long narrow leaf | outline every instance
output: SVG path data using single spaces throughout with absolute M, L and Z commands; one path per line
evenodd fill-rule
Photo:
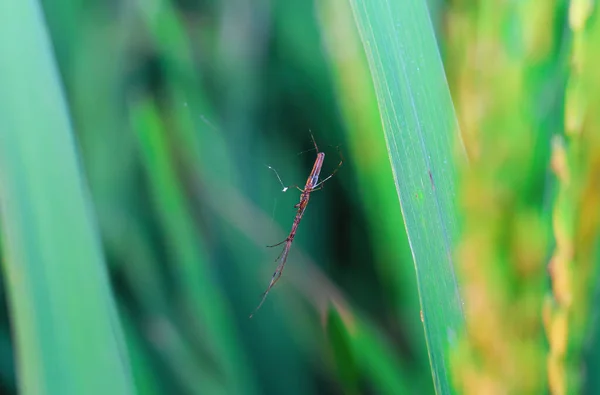
M 457 215 L 455 207 L 455 172 L 453 164 L 453 139 L 458 130 L 453 107 L 425 1 L 351 0 L 351 4 L 368 60 L 375 87 L 393 173 L 415 264 L 425 331 L 435 388 L 438 393 L 451 393 L 449 371 L 445 354 L 455 338 L 463 320 L 460 297 L 452 262 L 452 245 L 457 229 Z
M 0 198 L 2 206 L 2 233 L 5 250 L 3 265 L 9 296 L 12 324 L 16 343 L 20 394 L 133 394 L 133 385 L 121 329 L 110 288 L 97 230 L 93 220 L 78 160 L 67 108 L 41 9 L 36 0 L 7 0 L 0 3 L 0 123 Z

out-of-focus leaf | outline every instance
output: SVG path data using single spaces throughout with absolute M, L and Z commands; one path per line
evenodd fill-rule
M 41 9 L 37 0 L 19 1 L 7 0 L 0 4 L 0 143 L 0 198 L 2 205 L 2 233 L 5 250 L 3 262 L 17 352 L 20 392 L 24 394 L 133 394 L 134 390 L 126 349 L 109 282 L 99 238 L 81 171 L 69 115 Z

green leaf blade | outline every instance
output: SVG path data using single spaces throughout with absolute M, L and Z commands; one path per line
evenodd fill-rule
M 427 343 L 434 382 L 437 393 L 452 393 L 445 351 L 452 345 L 463 322 L 462 304 L 452 262 L 452 246 L 458 227 L 455 205 L 455 175 L 453 150 L 455 135 L 458 130 L 453 107 L 431 24 L 425 3 L 421 1 L 372 1 L 350 0 L 367 57 L 375 88 L 390 159 L 415 265 Z
M 0 54 L 0 85 L 4 86 L 0 93 L 0 198 L 2 206 L 3 263 L 17 353 L 19 392 L 25 394 L 134 394 L 130 370 L 98 235 L 78 160 L 67 108 L 41 9 L 36 1 L 5 1 L 0 7 Z

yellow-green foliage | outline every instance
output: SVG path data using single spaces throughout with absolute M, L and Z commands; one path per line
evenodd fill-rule
M 556 245 L 550 264 L 550 271 L 552 279 L 552 292 L 545 303 L 544 318 L 549 341 L 548 372 L 549 387 L 552 394 L 580 393 L 582 381 L 582 354 L 586 331 L 589 327 L 591 314 L 590 308 L 593 287 L 598 274 L 595 244 L 600 223 L 600 184 L 597 179 L 600 172 L 600 117 L 597 106 L 600 101 L 600 79 L 597 73 L 598 62 L 597 47 L 600 42 L 600 22 L 598 9 L 592 10 L 591 1 L 571 1 L 569 12 L 569 20 L 573 42 L 565 106 L 565 127 L 566 141 L 557 138 L 554 143 L 552 166 L 558 181 L 558 191 L 553 212 L 553 226 Z
M 462 167 L 459 197 L 463 214 L 462 231 L 456 252 L 456 259 L 465 305 L 466 327 L 452 356 L 453 377 L 457 391 L 468 394 L 508 394 L 543 393 L 546 386 L 545 371 L 546 353 L 541 315 L 546 277 L 545 258 L 548 247 L 547 226 L 541 208 L 542 191 L 535 188 L 535 182 L 541 175 L 536 159 L 548 132 L 542 128 L 543 117 L 538 108 L 540 87 L 543 83 L 543 67 L 553 56 L 556 9 L 553 4 L 528 2 L 506 3 L 480 1 L 473 5 L 455 4 L 448 14 L 447 25 L 449 36 L 447 55 L 448 67 L 461 129 L 470 162 Z

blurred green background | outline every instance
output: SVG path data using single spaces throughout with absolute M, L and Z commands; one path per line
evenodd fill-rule
M 598 384 L 579 374 L 598 365 L 592 337 L 597 235 L 595 174 L 598 139 L 589 138 L 597 119 L 586 115 L 596 102 L 594 89 L 581 89 L 568 98 L 571 87 L 594 86 L 593 58 L 583 55 L 577 64 L 571 56 L 593 53 L 598 12 L 578 1 L 488 3 L 456 1 L 247 1 L 153 0 L 117 1 L 5 0 L 0 7 L 0 149 L 4 281 L 0 343 L 0 388 L 3 393 L 56 394 L 87 393 L 188 394 L 314 394 L 547 393 L 565 385 L 557 377 L 577 377 L 567 393 L 593 393 Z M 272 275 L 280 249 L 265 247 L 285 239 L 292 225 L 300 192 L 293 188 L 284 193 L 271 165 L 287 185 L 303 185 L 316 157 L 309 130 L 326 156 L 322 177 L 334 171 L 342 153 L 344 165 L 310 200 L 282 276 L 255 317 L 249 319 Z M 572 186 L 551 171 L 552 136 L 563 136 L 569 104 L 581 119 L 554 149 L 565 153 Z M 583 317 L 570 326 L 568 354 L 555 348 L 553 319 L 560 315 Z M 566 262 L 568 278 L 570 293 L 578 284 L 586 291 L 564 300 L 556 286 L 557 270 L 546 271 L 548 261 Z M 580 3 L 583 24 L 570 22 Z M 458 299 L 456 270 L 466 306 Z M 508 379 L 524 384 L 502 388 Z M 568 231 L 560 232 L 561 217 Z

